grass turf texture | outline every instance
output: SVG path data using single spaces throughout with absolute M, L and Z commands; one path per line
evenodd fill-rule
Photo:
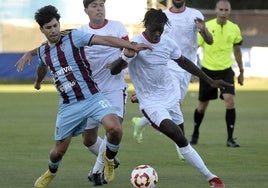
M 241 188 L 268 187 L 268 158 L 268 136 L 267 116 L 268 82 L 264 79 L 245 80 L 245 87 L 237 86 L 237 120 L 235 133 L 241 148 L 226 148 L 226 140 L 225 111 L 223 102 L 219 100 L 211 102 L 201 127 L 199 145 L 194 146 L 212 172 L 220 176 L 228 188 Z M 0 92 L 0 168 L 0 187 L 7 188 L 26 188 L 33 187 L 34 182 L 47 168 L 47 160 L 49 151 L 54 143 L 54 127 L 57 110 L 58 98 L 54 88 L 49 85 L 44 85 L 41 91 L 34 91 L 31 85 L 0 85 Z M 128 102 L 126 116 L 124 123 L 124 133 L 120 151 L 118 155 L 121 165 L 116 171 L 116 177 L 114 181 L 104 187 L 119 188 L 126 188 L 131 187 L 129 182 L 130 174 L 134 167 L 140 164 L 148 164 L 155 168 L 159 176 L 158 188 L 205 188 L 209 185 L 196 170 L 186 162 L 180 162 L 176 154 L 174 145 L 168 138 L 149 127 L 145 127 L 143 144 L 137 144 L 132 136 L 131 117 L 140 115 L 137 105 Z M 81 188 L 92 187 L 92 184 L 87 181 L 87 173 L 94 163 L 95 157 L 83 147 L 81 136 L 74 138 L 62 162 L 56 177 L 48 187 L 64 188 L 68 187 L 72 188 L 77 187 Z M 191 85 L 187 96 L 183 104 L 187 139 L 191 135 L 193 128 L 192 118 L 194 109 L 197 104 L 197 83 Z M 103 135 L 103 129 L 101 128 L 100 135 Z

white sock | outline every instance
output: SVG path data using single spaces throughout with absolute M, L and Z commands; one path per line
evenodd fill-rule
M 198 169 L 199 172 L 205 176 L 207 180 L 209 180 L 217 176 L 213 174 L 212 174 L 208 168 L 207 168 L 202 159 L 199 155 L 194 148 L 193 149 L 189 143 L 187 146 L 180 148 L 180 151 L 183 156 L 184 156 L 185 160 L 186 160 L 193 166 Z
M 142 128 L 149 124 L 149 120 L 143 116 L 140 120 L 139 124 L 140 128 Z
M 99 172 L 103 172 L 102 171 L 104 167 L 104 163 L 102 158 L 102 154 L 106 149 L 106 145 L 107 137 L 105 136 L 100 145 L 98 155 L 92 171 L 93 171 L 93 173 Z
M 96 141 L 95 144 L 94 144 L 86 148 L 93 153 L 93 154 L 97 156 L 99 152 L 99 149 L 103 139 L 102 138 L 98 136 Z

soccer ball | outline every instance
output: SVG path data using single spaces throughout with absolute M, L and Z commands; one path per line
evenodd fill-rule
M 155 170 L 155 169 L 148 165 L 140 165 L 133 169 L 133 170 L 131 174 L 131 178 L 130 181 L 133 188 L 155 188 L 157 183 L 158 183 L 158 176 L 156 171 Z

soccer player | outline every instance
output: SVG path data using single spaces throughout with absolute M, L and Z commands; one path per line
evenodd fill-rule
M 164 28 L 164 34 L 166 34 L 175 41 L 180 48 L 183 55 L 193 62 L 195 62 L 197 57 L 197 50 L 198 46 L 197 41 L 197 33 L 200 33 L 204 40 L 209 45 L 213 43 L 213 39 L 211 33 L 207 29 L 205 23 L 203 14 L 199 11 L 193 8 L 187 7 L 185 4 L 185 0 L 172 0 L 172 6 L 168 9 L 164 11 L 168 18 L 170 24 Z M 188 87 L 190 82 L 191 74 L 171 61 L 168 62 L 169 69 L 178 87 L 180 87 L 180 91 L 179 95 L 180 99 L 180 106 L 187 93 Z M 134 116 L 132 120 L 134 126 L 134 130 L 133 135 L 136 139 L 138 143 L 142 142 L 143 137 L 142 133 L 145 125 L 149 123 L 145 117 L 139 118 Z M 178 154 L 179 158 L 183 160 L 178 147 L 176 147 Z M 184 125 L 180 124 L 181 129 L 184 131 Z
M 108 183 L 114 179 L 114 159 L 119 149 L 122 136 L 122 129 L 119 118 L 115 113 L 110 103 L 100 92 L 96 84 L 92 78 L 89 61 L 85 54 L 84 46 L 99 45 L 106 45 L 118 48 L 128 48 L 137 51 L 151 47 L 143 44 L 136 46 L 125 40 L 110 36 L 101 36 L 83 32 L 75 29 L 63 37 L 60 32 L 60 15 L 54 6 L 49 5 L 39 9 L 35 14 L 35 21 L 40 25 L 40 30 L 45 36 L 47 41 L 38 48 L 38 56 L 39 64 L 37 70 L 37 76 L 34 85 L 35 89 L 40 89 L 41 83 L 49 69 L 60 98 L 55 130 L 55 143 L 49 155 L 49 169 L 36 180 L 35 187 L 46 187 L 52 180 L 55 176 L 62 159 L 67 150 L 72 138 L 84 132 L 87 120 L 90 117 L 103 124 L 107 136 L 106 149 L 103 153 L 103 159 L 105 163 L 104 174 L 105 179 Z
M 238 25 L 228 20 L 231 10 L 230 2 L 226 0 L 219 0 L 216 5 L 216 17 L 206 23 L 209 31 L 213 34 L 214 42 L 212 45 L 207 45 L 202 38 L 203 37 L 198 36 L 198 44 L 203 47 L 204 57 L 202 61 L 202 70 L 208 75 L 213 78 L 221 79 L 234 84 L 234 73 L 232 69 L 233 61 L 232 55 L 234 55 L 235 61 L 236 61 L 240 71 L 238 78 L 238 84 L 243 85 L 244 78 L 243 71 L 244 73 L 241 51 L 242 37 Z M 199 129 L 210 101 L 218 98 L 218 89 L 213 88 L 202 80 L 199 81 L 199 103 L 194 113 L 194 129 L 190 143 L 194 145 L 198 143 L 199 133 Z M 220 89 L 220 98 L 224 100 L 226 110 L 225 114 L 225 118 L 227 129 L 227 141 L 226 143 L 227 147 L 239 147 L 239 144 L 235 142 L 233 135 L 236 117 L 235 98 L 235 87 L 227 87 L 224 89 Z
M 179 92 L 168 69 L 167 63 L 171 59 L 175 60 L 173 62 L 195 75 L 203 79 L 213 87 L 221 87 L 230 86 L 232 85 L 220 80 L 214 80 L 209 77 L 192 62 L 181 54 L 180 49 L 174 41 L 166 35 L 162 35 L 164 30 L 164 26 L 168 23 L 168 19 L 166 15 L 162 10 L 151 9 L 146 12 L 143 22 L 145 27 L 145 31 L 135 37 L 130 41 L 137 43 L 141 42 L 152 46 L 153 50 L 151 51 L 147 50 L 136 53 L 131 50 L 124 49 L 121 57 L 110 65 L 111 73 L 116 74 L 120 72 L 124 66 L 125 62 L 128 62 L 129 73 L 138 97 L 140 110 L 149 121 L 153 127 L 168 137 L 177 144 L 185 160 L 195 167 L 204 175 L 206 179 L 212 187 L 225 187 L 221 180 L 208 169 L 199 155 L 191 146 L 188 142 L 182 130 L 179 125 L 183 122 L 183 116 L 178 104 L 179 98 Z
M 117 116 L 119 117 L 121 125 L 123 121 L 125 111 L 125 107 L 127 96 L 127 85 L 125 81 L 123 72 L 117 75 L 111 75 L 110 71 L 106 68 L 106 64 L 111 62 L 117 59 L 121 52 L 121 49 L 107 46 L 96 45 L 86 48 L 86 54 L 90 59 L 91 66 L 93 71 L 92 74 L 93 78 L 97 83 L 100 90 L 109 101 L 112 105 L 115 110 Z M 105 0 L 83 0 L 84 8 L 85 13 L 88 15 L 90 22 L 78 29 L 88 33 L 118 37 L 128 41 L 129 40 L 127 31 L 121 22 L 112 20 L 105 19 Z M 96 155 L 98 155 L 96 162 L 93 168 L 88 175 L 89 180 L 93 182 L 95 186 L 104 184 L 102 177 L 103 162 L 101 154 L 105 150 L 106 142 L 106 135 L 103 140 L 100 136 L 97 137 L 98 127 L 99 122 L 92 119 L 92 118 L 88 120 L 86 129 L 84 133 L 83 132 L 84 144 L 85 146 Z
M 102 93 L 109 101 L 112 105 L 115 110 L 116 115 L 119 117 L 121 125 L 124 117 L 125 110 L 125 106 L 127 95 L 127 85 L 125 82 L 123 72 L 117 75 L 111 75 L 110 71 L 105 67 L 107 63 L 111 62 L 118 58 L 121 53 L 121 49 L 108 46 L 98 45 L 94 45 L 89 47 L 85 47 L 86 56 L 89 57 L 92 72 L 92 76 L 98 87 Z M 127 32 L 125 28 L 121 22 L 112 20 L 105 19 L 105 0 L 83 0 L 84 10 L 90 19 L 89 23 L 84 25 L 76 29 L 89 33 L 100 35 L 106 35 L 118 37 L 128 41 L 129 40 Z M 87 126 L 83 134 L 83 142 L 87 149 L 97 156 L 98 156 L 95 164 L 93 168 L 88 175 L 88 179 L 92 181 L 95 186 L 101 185 L 106 182 L 102 178 L 103 161 L 101 155 L 105 149 L 106 145 L 106 135 L 103 140 L 98 134 L 98 128 L 99 122 L 95 121 L 93 118 L 89 118 L 87 122 Z M 115 157 L 115 167 L 120 163 Z

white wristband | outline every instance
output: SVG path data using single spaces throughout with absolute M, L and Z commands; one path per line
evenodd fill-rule
M 122 53 L 121 57 L 124 61 L 128 62 L 131 58 L 124 55 L 124 53 Z
M 124 51 L 124 49 L 121 54 L 121 57 L 124 61 L 129 62 L 129 61 L 137 56 L 137 52 L 136 51 L 133 57 L 129 57 L 125 56 Z

